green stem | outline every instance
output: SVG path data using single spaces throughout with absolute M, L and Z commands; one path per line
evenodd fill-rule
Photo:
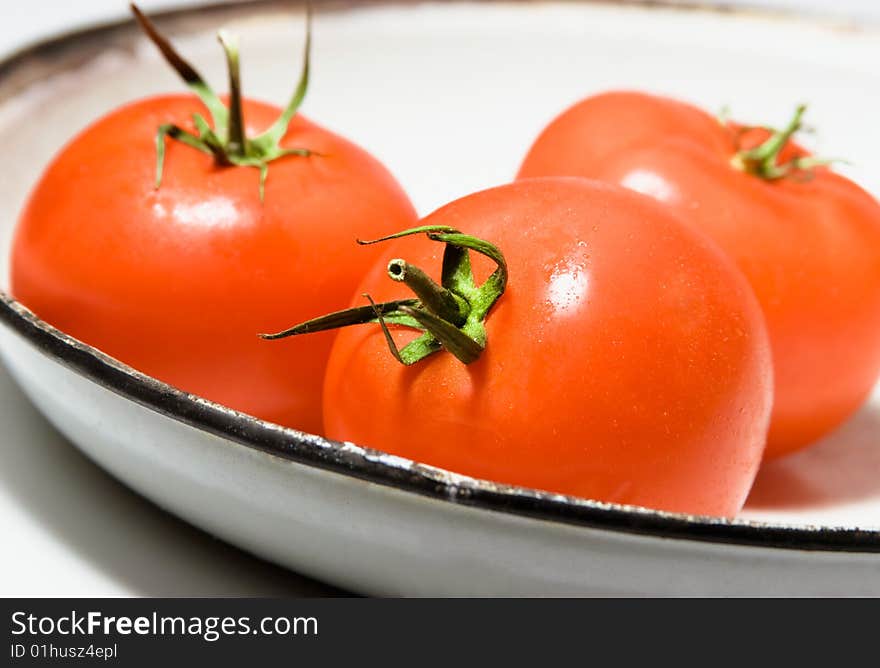
M 440 344 L 464 364 L 469 364 L 477 360 L 483 352 L 485 344 L 470 337 L 464 332 L 449 322 L 427 310 L 410 307 L 402 307 L 401 311 L 417 320 Z
M 781 153 L 793 137 L 802 127 L 802 119 L 807 107 L 802 103 L 796 109 L 788 124 L 782 130 L 773 130 L 768 138 L 759 146 L 749 149 L 738 151 L 731 160 L 731 164 L 737 169 L 747 173 L 769 181 L 780 179 L 788 175 L 794 170 L 803 170 L 819 164 L 828 164 L 828 161 L 796 157 L 785 163 L 780 163 L 779 158 Z
M 387 269 L 388 276 L 393 280 L 402 282 L 414 292 L 424 306 L 457 327 L 462 326 L 466 321 L 470 309 L 465 300 L 458 296 L 453 292 L 439 285 L 417 266 L 411 265 L 401 259 L 394 259 L 389 262 Z
M 289 157 L 308 157 L 320 155 L 306 148 L 281 147 L 281 143 L 306 94 L 309 80 L 311 40 L 311 3 L 307 2 L 306 40 L 303 69 L 291 100 L 275 122 L 267 131 L 251 139 L 247 138 L 243 109 L 238 41 L 234 36 L 224 31 L 217 33 L 225 54 L 229 76 L 230 99 L 228 108 L 190 63 L 186 61 L 134 3 L 130 6 L 138 23 L 166 60 L 203 103 L 210 112 L 213 128 L 198 114 L 194 118 L 198 136 L 170 124 L 161 125 L 157 135 L 157 188 L 161 185 L 165 161 L 165 139 L 180 141 L 190 147 L 213 155 L 218 167 L 254 167 L 259 171 L 258 183 L 260 198 L 263 200 L 270 162 Z
M 422 226 L 370 241 L 357 241 L 364 245 L 425 233 L 429 240 L 444 243 L 442 280 L 440 286 L 421 269 L 401 259 L 395 259 L 388 263 L 387 273 L 391 279 L 403 283 L 417 295 L 416 299 L 399 300 L 377 304 L 366 294 L 370 306 L 347 309 L 313 319 L 276 334 L 260 335 L 268 340 L 365 323 L 379 323 L 391 354 L 402 364 L 411 365 L 442 349 L 449 351 L 464 364 L 470 364 L 480 357 L 486 345 L 485 321 L 492 307 L 502 295 L 507 286 L 507 266 L 503 254 L 494 244 L 460 232 L 448 226 Z M 475 285 L 469 254 L 471 250 L 495 261 L 496 269 L 482 285 Z M 399 350 L 388 328 L 389 323 L 423 332 L 420 336 Z
M 372 306 L 365 306 L 348 309 L 323 316 L 304 322 L 284 331 L 274 334 L 259 334 L 261 338 L 268 340 L 275 340 L 297 335 L 325 331 L 347 326 L 372 322 L 376 316 L 376 308 Z M 398 311 L 401 307 L 418 305 L 418 299 L 405 299 L 382 304 L 379 312 L 383 315 Z
M 255 138 L 255 142 L 271 145 L 277 145 L 287 132 L 290 122 L 301 105 L 306 95 L 310 79 L 310 69 L 312 34 L 311 28 L 312 20 L 312 5 L 309 0 L 306 4 L 306 21 L 307 29 L 303 57 L 303 63 L 298 84 L 290 100 L 281 115 L 270 128 L 259 137 Z
M 176 51 L 172 45 L 159 31 L 156 27 L 142 12 L 135 3 L 131 3 L 130 7 L 138 23 L 144 32 L 162 54 L 166 61 L 178 74 L 187 86 L 195 93 L 211 113 L 216 132 L 223 132 L 226 127 L 228 112 L 220 99 L 198 71 Z
M 228 154 L 238 157 L 244 157 L 248 155 L 242 104 L 241 89 L 240 62 L 237 37 L 221 29 L 218 35 L 218 39 L 226 55 L 229 79 L 230 96 L 229 101 L 229 120 L 226 147 Z

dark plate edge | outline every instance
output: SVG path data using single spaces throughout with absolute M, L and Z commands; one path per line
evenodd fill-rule
M 248 447 L 295 462 L 452 503 L 578 526 L 665 538 L 794 550 L 872 553 L 880 552 L 880 530 L 833 527 L 795 527 L 683 515 L 609 504 L 455 476 L 426 465 L 382 462 L 380 453 L 343 444 L 268 423 L 183 392 L 136 371 L 48 325 L 9 296 L 0 291 L 0 322 L 48 357 L 105 388 L 165 416 Z M 58 36 L 18 50 L 0 62 L 0 80 L 30 58 L 44 57 L 73 42 L 103 37 L 130 28 L 131 22 L 119 21 Z M 249 3 L 210 4 L 201 9 L 239 11 L 244 4 L 260 7 L 278 5 L 272 0 L 259 0 Z M 193 16 L 196 8 L 160 12 L 162 18 Z M 347 4 L 324 0 L 318 4 L 334 5 Z

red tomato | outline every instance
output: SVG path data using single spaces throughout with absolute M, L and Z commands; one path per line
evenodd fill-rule
M 34 189 L 19 222 L 12 255 L 12 293 L 51 325 L 173 386 L 262 418 L 314 432 L 321 431 L 321 387 L 332 336 L 324 333 L 296 346 L 264 342 L 256 336 L 319 310 L 347 305 L 357 281 L 374 261 L 380 249 L 359 249 L 350 241 L 360 234 L 380 234 L 410 225 L 417 217 L 406 195 L 386 169 L 363 149 L 297 115 L 280 142 L 283 147 L 305 147 L 319 155 L 283 157 L 271 162 L 262 200 L 257 168 L 217 165 L 213 157 L 168 138 L 163 183 L 156 189 L 156 132 L 161 124 L 172 123 L 195 132 L 191 115 L 208 111 L 196 97 L 181 95 L 144 99 L 114 111 L 83 132 L 59 153 Z M 282 109 L 245 99 L 242 109 L 249 136 L 270 126 Z
M 520 178 L 556 175 L 584 176 L 621 184 L 659 199 L 717 242 L 745 273 L 762 306 L 771 340 L 775 370 L 775 402 L 767 449 L 768 456 L 778 456 L 804 447 L 842 422 L 864 402 L 880 373 L 880 205 L 856 184 L 822 166 L 763 177 L 731 164 L 738 152 L 754 148 L 769 139 L 769 131 L 723 124 L 701 110 L 674 100 L 637 93 L 619 92 L 592 97 L 569 109 L 547 127 L 530 150 L 519 173 Z M 772 170 L 808 153 L 789 140 L 778 158 L 769 165 Z
M 506 256 L 510 283 L 485 320 L 487 343 L 481 357 L 467 366 L 444 349 L 410 366 L 401 365 L 388 351 L 381 329 L 374 324 L 340 330 L 331 354 L 324 388 L 324 418 L 327 435 L 480 478 L 603 500 L 683 512 L 731 516 L 741 508 L 760 462 L 768 422 L 772 390 L 769 346 L 758 306 L 743 278 L 713 245 L 648 198 L 618 188 L 579 179 L 544 179 L 512 184 L 465 197 L 433 213 L 421 224 L 450 226 L 496 244 Z M 433 274 L 439 271 L 442 246 L 420 237 L 401 240 L 385 250 L 385 258 L 401 257 Z M 380 301 L 412 296 L 385 275 L 395 267 L 382 261 L 365 278 L 358 290 Z M 392 335 L 402 344 L 414 336 L 409 329 L 396 328 Z M 480 277 L 489 273 L 482 264 L 476 264 Z

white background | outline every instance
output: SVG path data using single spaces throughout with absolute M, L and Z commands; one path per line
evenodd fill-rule
M 0 445 L 0 524 L 4 549 L 0 551 L 0 596 L 62 595 L 275 595 L 320 594 L 330 591 L 321 586 L 252 558 L 193 529 L 163 513 L 123 488 L 86 460 L 43 421 L 15 387 L 8 375 L 0 368 L 0 401 L 16 419 L 3 427 Z M 50 34 L 126 15 L 127 3 L 122 0 L 31 0 L 27 3 L 2 0 L 0 12 L 0 53 L 7 53 Z M 762 3 L 729 0 L 723 4 L 760 5 L 830 14 L 880 18 L 880 3 L 870 0 L 766 0 Z M 141 0 L 142 8 L 149 10 L 190 3 L 185 0 Z

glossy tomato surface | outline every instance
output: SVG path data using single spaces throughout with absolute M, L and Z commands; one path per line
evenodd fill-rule
M 297 115 L 281 145 L 308 148 L 321 156 L 283 158 L 270 164 L 264 202 L 260 200 L 257 169 L 215 166 L 212 157 L 169 139 L 162 186 L 154 188 L 156 162 L 155 133 L 160 124 L 173 122 L 191 130 L 191 114 L 207 112 L 193 96 L 165 96 L 139 101 L 113 112 L 83 132 L 61 151 L 34 189 L 19 222 L 12 257 L 12 291 L 16 298 L 59 329 L 162 381 L 256 416 L 313 432 L 321 431 L 321 386 L 332 334 L 318 335 L 297 343 L 260 341 L 257 333 L 274 331 L 319 311 L 346 306 L 355 286 L 381 250 L 358 248 L 354 239 L 397 230 L 413 223 L 416 215 L 406 195 L 385 168 L 362 149 Z M 278 108 L 251 101 L 243 105 L 250 135 L 267 128 L 281 112 Z
M 476 477 L 608 501 L 685 512 L 729 516 L 740 510 L 762 457 L 772 394 L 769 346 L 757 303 L 739 272 L 717 249 L 655 202 L 624 189 L 580 179 L 539 179 L 483 191 L 447 205 L 422 221 L 426 225 L 448 225 L 499 245 L 509 264 L 509 286 L 486 319 L 488 345 L 479 360 L 466 366 L 444 350 L 406 368 L 391 357 L 377 325 L 362 325 L 340 331 L 331 354 L 325 386 L 325 423 L 328 435 Z M 438 277 L 443 247 L 422 237 L 402 240 L 384 249 L 384 257 L 357 289 L 383 301 L 407 295 L 404 287 L 385 276 L 386 259 L 401 257 Z M 401 344 L 413 333 L 401 328 L 394 332 Z
M 751 148 L 768 137 L 767 130 L 742 131 L 733 124 L 724 125 L 705 112 L 678 101 L 637 93 L 621 92 L 596 96 L 577 104 L 551 123 L 534 144 L 520 170 L 520 178 L 557 175 L 581 176 L 613 182 L 650 195 L 670 206 L 694 227 L 708 234 L 737 264 L 746 275 L 762 306 L 772 343 L 775 372 L 775 403 L 767 450 L 768 457 L 782 455 L 810 444 L 846 419 L 862 404 L 877 380 L 880 369 L 880 207 L 874 198 L 849 180 L 823 167 L 772 181 L 733 168 L 731 160 L 740 148 Z M 790 141 L 780 158 L 781 162 L 805 151 Z

